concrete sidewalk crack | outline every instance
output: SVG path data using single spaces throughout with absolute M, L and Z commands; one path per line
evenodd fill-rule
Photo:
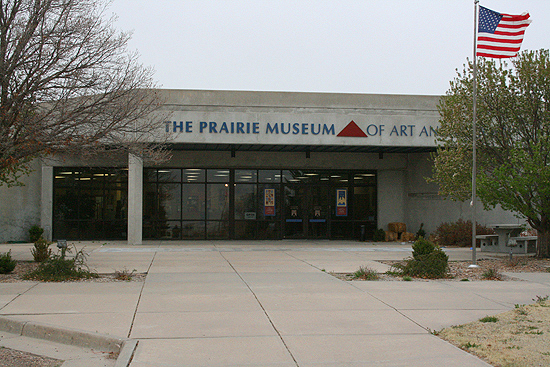
M 12 299 L 2 307 L 1 306 L 0 311 L 2 310 L 12 303 L 21 296 L 25 294 L 36 287 L 39 283 L 38 282 L 26 290 L 22 293 L 20 293 Z
M 135 321 L 140 303 L 145 285 L 147 281 L 147 276 L 144 281 L 140 290 L 140 292 L 136 305 L 134 313 L 129 330 L 127 337 L 127 338 L 131 338 L 131 335 Z M 158 253 L 154 251 L 152 259 L 147 270 L 148 275 L 153 264 L 157 254 Z
M 266 310 L 255 293 L 249 285 L 244 279 L 238 272 L 227 258 L 220 252 L 220 254 L 233 270 L 235 273 L 247 287 L 256 300 L 258 304 L 264 313 L 269 322 L 276 333 L 292 359 L 297 367 L 300 367 L 295 357 L 277 328 Z

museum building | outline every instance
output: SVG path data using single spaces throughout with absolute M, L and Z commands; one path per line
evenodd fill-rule
M 86 240 L 126 240 L 134 245 L 149 240 L 192 240 L 370 239 L 377 228 L 385 228 L 389 222 L 404 222 L 412 233 L 423 223 L 429 233 L 441 223 L 471 216 L 469 205 L 440 198 L 436 184 L 425 181 L 432 173 L 431 153 L 435 152 L 439 115 L 437 109 L 439 96 L 337 94 L 325 93 L 159 90 L 164 103 L 158 133 L 167 134 L 172 158 L 160 166 L 151 166 L 134 155 L 83 163 L 77 156 L 35 161 L 33 173 L 24 179 L 25 186 L 13 188 L 0 187 L 2 203 L 1 241 L 25 239 L 29 226 L 40 224 L 49 239 Z M 480 208 L 477 216 L 482 223 L 509 221 L 514 216 L 502 210 L 485 211 Z

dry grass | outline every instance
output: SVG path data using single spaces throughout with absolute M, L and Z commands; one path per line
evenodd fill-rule
M 480 357 L 494 366 L 505 367 L 513 367 L 550 366 L 550 302 L 546 301 L 528 305 L 516 305 L 516 309 L 496 315 L 497 322 L 487 322 L 477 321 L 464 325 L 447 328 L 438 333 L 440 337 L 465 350 Z

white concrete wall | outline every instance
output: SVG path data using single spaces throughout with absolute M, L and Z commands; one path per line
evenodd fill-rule
M 42 174 L 41 169 L 41 163 L 37 160 L 32 163 L 33 172 L 28 176 L 22 178 L 21 180 L 24 185 L 10 188 L 4 185 L 0 186 L 0 242 L 15 241 L 29 241 L 29 235 L 28 231 L 32 225 L 41 225 L 41 178 Z
M 405 189 L 405 193 L 407 204 L 405 223 L 409 232 L 416 232 L 423 222 L 426 233 L 433 233 L 439 225 L 444 222 L 454 222 L 460 219 L 466 220 L 471 220 L 472 216 L 472 212 L 469 201 L 463 202 L 459 202 L 444 198 L 437 195 L 438 187 L 435 183 L 427 183 L 426 178 L 432 176 L 432 165 L 429 152 L 424 154 L 409 155 L 406 174 L 407 176 Z M 476 209 L 476 221 L 483 225 L 488 225 L 502 223 L 524 223 L 524 221 L 516 217 L 513 213 L 505 211 L 498 207 L 496 209 L 488 211 L 484 210 L 482 204 L 478 202 Z

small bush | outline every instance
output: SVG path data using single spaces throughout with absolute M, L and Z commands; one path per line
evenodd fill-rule
M 354 274 L 353 272 L 353 277 L 354 279 L 373 280 L 377 280 L 380 278 L 379 277 L 375 270 L 371 269 L 367 267 L 360 267 Z
M 451 223 L 443 223 L 438 226 L 434 234 L 437 240 L 437 244 L 441 246 L 450 246 L 471 247 L 472 243 L 472 223 L 470 220 L 466 221 L 460 218 L 457 222 Z M 495 232 L 491 229 L 478 223 L 476 226 L 476 235 L 492 234 Z
M 422 238 L 426 238 L 426 231 L 423 229 L 424 223 L 421 223 L 419 230 L 416 233 L 416 239 Z
M 34 243 L 38 241 L 42 236 L 45 230 L 37 225 L 33 225 L 29 230 L 29 234 L 30 242 Z
M 49 258 L 51 255 L 51 250 L 49 247 L 52 243 L 46 240 L 41 237 L 41 238 L 36 241 L 33 248 L 30 250 L 35 262 L 42 262 Z
M 87 255 L 82 250 L 76 251 L 74 258 L 66 258 L 60 254 L 53 255 L 39 265 L 37 269 L 24 275 L 24 279 L 32 280 L 51 281 L 63 281 L 83 279 L 98 278 L 97 274 L 91 272 L 86 264 Z
M 423 256 L 431 253 L 435 251 L 436 247 L 435 244 L 423 238 L 419 238 L 421 239 L 416 240 L 412 246 L 413 251 L 412 254 L 414 259 L 418 260 Z
M 0 274 L 8 274 L 12 272 L 15 269 L 16 265 L 16 261 L 11 258 L 11 250 L 6 253 L 0 255 Z
M 483 323 L 487 323 L 489 322 L 494 323 L 498 322 L 498 318 L 494 316 L 488 316 L 481 318 L 479 321 Z
M 404 276 L 409 276 L 427 278 L 443 278 L 447 276 L 448 270 L 448 256 L 438 247 L 431 242 L 423 238 L 421 238 L 413 244 L 413 257 L 409 259 L 403 264 L 396 264 L 395 267 L 401 270 L 401 274 Z
M 136 271 L 136 269 L 134 269 L 131 271 L 127 270 L 129 269 L 124 268 L 124 269 L 120 271 L 116 270 L 114 276 L 116 280 L 127 281 L 131 281 Z
M 374 231 L 373 237 L 373 241 L 377 242 L 381 242 L 385 241 L 385 231 L 382 229 L 378 229 Z
M 488 280 L 500 280 L 502 279 L 502 275 L 500 274 L 496 268 L 489 268 L 482 273 L 482 278 Z

